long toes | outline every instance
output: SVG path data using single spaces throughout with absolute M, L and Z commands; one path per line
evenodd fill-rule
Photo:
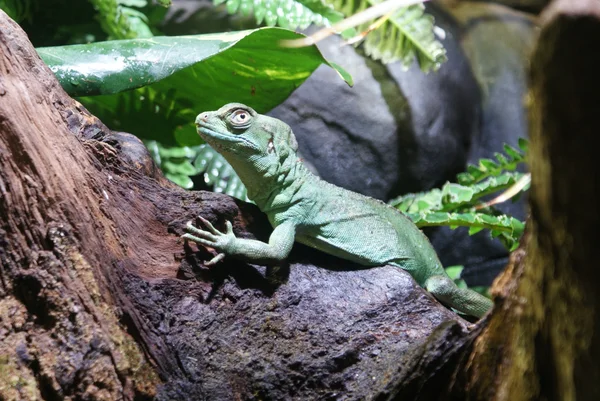
M 203 238 L 200 238 L 190 234 L 185 234 L 180 237 L 182 238 L 193 241 L 197 243 L 205 246 L 212 247 L 214 246 L 214 243 L 210 241 Z
M 226 222 L 226 230 L 227 234 L 232 234 L 233 232 L 232 224 L 228 219 Z
M 209 232 L 198 228 L 194 226 L 187 226 L 186 228 L 188 232 L 190 232 L 201 238 L 209 240 L 215 242 L 217 239 L 217 237 Z
M 205 262 L 205 266 L 212 266 L 218 263 L 224 259 L 225 258 L 225 254 L 224 253 L 220 253 L 217 255 L 209 261 L 207 262 Z
M 201 216 L 198 216 L 198 218 L 211 233 L 217 235 L 222 233 L 214 227 L 209 221 Z

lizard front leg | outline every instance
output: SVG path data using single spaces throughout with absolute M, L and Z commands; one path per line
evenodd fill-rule
M 237 238 L 233 232 L 231 222 L 226 221 L 226 232 L 224 233 L 218 230 L 207 220 L 200 216 L 198 217 L 206 228 L 206 230 L 195 227 L 190 221 L 186 226 L 187 233 L 182 236 L 182 238 L 193 241 L 201 245 L 213 248 L 220 253 L 205 264 L 208 266 L 213 265 L 220 261 L 226 256 L 232 256 L 250 262 L 274 264 L 282 261 L 287 258 L 292 248 L 295 239 L 296 227 L 292 222 L 285 222 L 277 226 L 272 233 L 267 243 L 256 240 Z

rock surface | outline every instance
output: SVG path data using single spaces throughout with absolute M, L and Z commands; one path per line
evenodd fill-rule
M 448 33 L 443 42 L 447 50 L 449 60 L 438 71 L 425 74 L 414 64 L 407 71 L 399 62 L 383 65 L 363 55 L 353 47 L 344 45 L 338 36 L 319 43 L 320 50 L 327 58 L 343 65 L 354 78 L 355 84 L 352 88 L 341 82 L 334 71 L 324 66 L 318 69 L 284 102 L 268 113 L 290 124 L 298 139 L 300 151 L 305 159 L 314 165 L 324 179 L 337 185 L 380 199 L 387 200 L 405 193 L 427 190 L 454 179 L 456 174 L 464 170 L 472 137 L 479 136 L 480 93 L 469 64 L 456 39 L 449 17 L 436 8 L 436 22 Z
M 265 277 L 265 270 L 256 266 L 228 266 L 220 272 L 200 272 L 209 275 L 223 275 L 216 283 L 199 281 L 163 280 L 153 283 L 134 280 L 129 284 L 145 294 L 137 306 L 148 311 L 148 318 L 155 320 L 167 346 L 177 359 L 180 370 L 168 378 L 157 399 L 166 401 L 199 399 L 216 400 L 250 399 L 297 400 L 328 399 L 363 400 L 386 387 L 390 374 L 400 369 L 403 355 L 423 343 L 431 332 L 441 323 L 448 320 L 457 320 L 457 316 L 439 306 L 402 271 L 390 266 L 365 270 L 331 270 L 295 262 L 290 268 L 284 283 L 275 288 Z
M 165 383 L 159 392 L 157 400 L 183 400 L 286 399 L 307 400 L 328 399 L 363 400 L 386 388 L 393 373 L 401 370 L 404 358 L 409 358 L 411 351 L 423 344 L 438 325 L 446 321 L 455 322 L 464 329 L 465 321 L 438 303 L 405 272 L 390 266 L 366 269 L 297 244 L 289 258 L 290 265 L 271 269 L 230 259 L 210 269 L 203 267 L 202 262 L 212 256 L 205 249 L 182 245 L 176 256 L 180 263 L 178 272 L 145 270 L 123 272 L 126 293 L 131 294 L 131 302 L 145 324 L 145 334 L 157 348 L 150 352 L 172 362 L 160 367 Z M 189 205 L 185 215 L 176 217 L 169 207 L 158 220 L 170 221 L 174 233 L 179 233 L 186 219 L 199 214 L 206 216 L 221 228 L 225 219 L 232 219 L 236 235 L 265 240 L 270 231 L 269 223 L 255 207 L 222 195 L 195 191 L 183 197 L 183 203 Z M 308 263 L 319 259 L 319 266 Z
M 500 5 L 464 2 L 451 9 L 452 14 L 463 29 L 460 39 L 466 55 L 469 59 L 482 92 L 481 133 L 474 137 L 468 157 L 468 163 L 475 164 L 482 158 L 494 158 L 494 153 L 501 151 L 505 143 L 517 148 L 518 138 L 528 138 L 528 125 L 524 101 L 527 89 L 526 74 L 530 54 L 537 32 L 532 15 L 516 12 Z M 471 237 L 463 227 L 453 231 L 447 228 L 437 230 L 432 230 L 428 233 L 444 265 L 465 264 L 463 276 L 469 285 L 489 285 L 494 278 L 505 266 L 508 260 L 506 248 L 498 241 L 491 239 L 489 233 L 483 231 Z M 526 218 L 526 198 L 522 197 L 516 202 L 506 202 L 498 206 L 499 210 L 522 220 Z

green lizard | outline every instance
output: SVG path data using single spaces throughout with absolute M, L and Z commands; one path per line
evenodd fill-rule
M 324 181 L 311 173 L 297 157 L 297 143 L 290 127 L 280 120 L 259 114 L 244 104 L 230 103 L 216 111 L 200 113 L 196 120 L 199 135 L 226 158 L 247 188 L 248 196 L 267 216 L 274 229 L 267 243 L 255 240 L 238 238 L 233 234 L 231 222 L 226 222 L 226 232 L 219 231 L 204 218 L 198 217 L 206 229 L 197 228 L 188 222 L 183 238 L 214 249 L 220 253 L 206 265 L 215 264 L 228 255 L 252 262 L 276 263 L 286 259 L 296 241 L 347 260 L 368 266 L 394 265 L 408 271 L 418 284 L 426 289 L 443 303 L 463 313 L 480 317 L 493 305 L 489 299 L 471 290 L 458 288 L 445 272 L 433 248 L 424 234 L 401 212 L 378 200 L 349 191 Z

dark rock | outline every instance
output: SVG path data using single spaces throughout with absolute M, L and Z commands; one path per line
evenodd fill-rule
M 156 400 L 311 400 L 330 399 L 361 400 L 389 385 L 390 372 L 400 371 L 404 355 L 420 346 L 440 323 L 451 320 L 465 328 L 465 321 L 438 303 L 403 270 L 389 266 L 366 269 L 297 244 L 289 258 L 290 265 L 276 268 L 245 264 L 229 258 L 209 270 L 201 262 L 212 257 L 205 249 L 183 245 L 177 257 L 181 269 L 193 272 L 194 278 L 186 280 L 175 278 L 175 274 L 163 268 L 136 272 L 117 267 L 125 285 L 123 289 L 137 314 L 135 326 L 124 317 L 123 323 L 143 336 L 153 358 L 161 363 L 158 368 L 164 383 Z M 202 214 L 221 228 L 224 216 L 232 221 L 237 236 L 264 240 L 269 234 L 269 223 L 256 207 L 218 194 L 194 192 L 183 195 L 182 202 L 189 206 L 189 216 L 172 216 L 169 208 L 159 219 L 171 222 L 178 234 L 190 216 Z M 319 267 L 308 263 L 319 259 Z
M 501 152 L 505 143 L 517 148 L 518 139 L 527 137 L 527 120 L 524 98 L 527 90 L 526 71 L 529 60 L 529 53 L 536 35 L 536 29 L 532 18 L 529 14 L 519 13 L 502 6 L 486 4 L 460 4 L 451 10 L 463 30 L 461 42 L 466 54 L 470 61 L 483 95 L 481 127 L 480 134 L 474 137 L 468 160 L 472 165 L 482 158 L 493 158 L 495 152 Z M 506 248 L 497 240 L 492 240 L 488 232 L 483 231 L 473 236 L 468 235 L 467 229 L 461 228 L 453 231 L 447 228 L 427 232 L 445 266 L 460 264 L 465 265 L 463 276 L 469 285 L 489 285 L 494 278 L 504 267 L 508 261 Z M 526 218 L 526 207 L 525 196 L 514 203 L 510 201 L 498 206 L 499 210 L 522 220 Z
M 539 12 L 550 3 L 550 0 L 491 0 L 472 0 L 471 2 L 463 1 L 462 3 L 472 3 L 473 1 L 477 3 L 486 3 L 488 6 L 494 3 L 515 9 L 535 13 Z
M 144 287 L 136 303 L 160 335 L 177 361 L 177 368 L 165 373 L 165 384 L 159 392 L 158 400 L 184 400 L 285 399 L 314 400 L 329 397 L 336 400 L 342 393 L 345 400 L 361 400 L 387 385 L 387 372 L 401 369 L 401 356 L 421 344 L 440 323 L 447 320 L 462 321 L 457 316 L 440 305 L 418 286 L 406 272 L 390 266 L 368 269 L 336 270 L 296 262 L 290 266 L 283 284 L 274 287 L 268 272 L 263 267 L 233 263 L 213 269 L 226 269 L 228 274 L 222 281 L 187 281 L 163 279 Z M 128 289 L 132 295 L 138 280 L 132 278 Z
M 355 85 L 352 89 L 340 80 L 335 71 L 325 66 L 319 68 L 283 103 L 272 110 L 269 114 L 285 121 L 292 127 L 298 139 L 300 152 L 305 159 L 313 164 L 325 180 L 354 191 L 385 200 L 405 193 L 425 190 L 442 184 L 464 170 L 471 138 L 478 135 L 479 123 L 479 91 L 467 61 L 455 39 L 449 35 L 444 42 L 450 60 L 437 71 L 425 75 L 415 64 L 407 70 L 398 62 L 385 66 L 363 55 L 353 47 L 343 45 L 341 38 L 335 37 L 319 43 L 319 48 L 326 57 L 341 64 L 354 77 Z M 443 20 L 439 23 L 449 32 L 452 27 Z

